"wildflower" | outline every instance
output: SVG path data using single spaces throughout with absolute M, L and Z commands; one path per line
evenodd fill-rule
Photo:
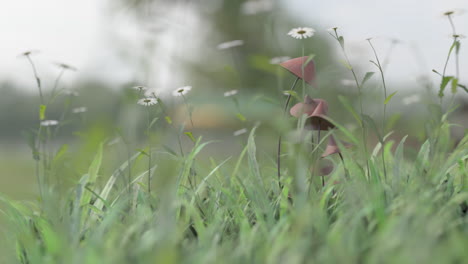
M 449 10 L 441 14 L 444 16 L 451 17 L 449 16 L 456 15 L 461 15 L 465 13 L 465 10 L 463 9 L 452 9 L 454 10 Z
M 329 28 L 326 30 L 333 33 L 334 31 L 335 33 L 338 28 L 339 27 L 337 27 L 332 27 L 330 28 Z
M 151 106 L 157 104 L 157 100 L 156 98 L 148 97 L 147 98 L 143 98 L 137 101 L 139 102 L 136 102 L 140 105 L 147 106 Z
M 140 92 L 148 90 L 148 88 L 144 86 L 136 86 L 132 87 L 132 89 L 136 90 Z
M 46 127 L 50 126 L 54 126 L 58 125 L 59 122 L 56 120 L 44 120 L 40 122 L 40 125 Z
M 173 91 L 172 95 L 175 96 L 182 96 L 188 93 L 192 88 L 191 86 L 186 86 L 178 88 L 177 89 Z
M 272 1 L 268 0 L 251 0 L 244 2 L 241 6 L 241 10 L 242 14 L 247 15 L 254 15 L 263 12 L 268 12 L 272 10 L 273 6 L 273 5 Z
M 462 39 L 466 38 L 466 36 L 462 34 L 454 34 L 450 35 L 451 37 L 456 39 L 459 38 L 457 39 Z
M 63 63 L 54 63 L 56 66 L 64 70 L 78 71 L 77 70 L 77 68 L 73 66 Z
M 27 50 L 29 51 L 22 52 L 22 53 L 17 56 L 19 57 L 27 57 L 31 55 L 39 53 L 39 51 L 37 50 Z
M 449 16 L 454 14 L 456 12 L 454 10 L 450 10 L 443 13 L 444 16 Z
M 321 99 L 313 99 L 307 95 L 306 95 L 303 103 L 299 103 L 295 105 L 290 109 L 290 113 L 292 116 L 299 117 L 305 113 L 310 120 L 310 128 L 313 130 L 327 130 L 331 128 L 335 127 L 328 119 L 326 115 L 328 110 L 328 104 L 325 100 Z
M 248 129 L 244 128 L 233 132 L 234 137 L 235 136 L 238 136 L 246 133 L 248 131 L 246 130 Z
M 229 49 L 234 47 L 241 46 L 245 43 L 244 42 L 243 40 L 233 40 L 228 42 L 220 43 L 217 47 L 218 50 L 222 50 Z
M 303 56 L 305 57 L 301 57 L 288 60 L 281 63 L 280 62 L 280 66 L 281 66 L 299 78 L 303 79 L 305 82 L 312 85 L 314 80 L 315 80 L 315 65 L 313 60 L 309 60 L 309 56 Z M 307 61 L 307 65 L 303 65 L 306 63 Z
M 333 136 L 329 136 L 329 141 L 325 150 L 323 154 L 322 153 L 322 158 L 326 157 L 333 154 L 340 153 L 341 153 L 341 151 L 338 146 Z M 353 146 L 351 143 L 343 142 L 342 141 L 342 145 L 346 148 L 349 148 Z
M 270 60 L 270 64 L 279 64 L 291 59 L 291 57 L 287 56 L 278 56 L 280 57 L 275 57 L 271 59 Z
M 238 90 L 229 90 L 231 91 L 224 92 L 224 97 L 227 97 L 235 95 L 238 93 Z
M 299 28 L 294 28 L 289 31 L 288 34 L 290 36 L 296 39 L 305 39 L 313 36 L 315 32 L 315 30 L 309 27 L 297 27 Z
M 408 105 L 419 102 L 421 98 L 420 97 L 418 94 L 413 94 L 413 95 L 403 98 L 403 100 L 402 100 L 405 105 Z
M 79 113 L 83 113 L 87 111 L 87 108 L 85 107 L 78 107 L 73 109 L 72 108 L 72 113 L 78 114 Z

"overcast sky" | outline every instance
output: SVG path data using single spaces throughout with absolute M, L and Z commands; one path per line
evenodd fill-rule
M 393 51 L 388 69 L 387 76 L 391 81 L 414 81 L 415 77 L 424 74 L 431 76 L 431 69 L 441 69 L 451 42 L 449 25 L 442 13 L 450 9 L 468 10 L 468 0 L 333 0 L 323 1 L 301 0 L 281 0 L 291 11 L 302 15 L 306 25 L 297 26 L 312 26 L 321 34 L 326 34 L 326 29 L 335 26 L 339 27 L 347 42 L 352 61 L 367 69 L 375 71 L 367 61 L 372 58 L 366 38 L 373 37 L 378 52 L 383 56 L 387 53 L 391 39 L 397 39 L 402 42 Z M 2 39 L 0 54 L 0 80 L 13 80 L 25 86 L 33 86 L 30 69 L 24 60 L 18 59 L 17 55 L 26 50 L 41 50 L 37 57 L 40 72 L 44 74 L 54 73 L 55 69 L 49 65 L 53 62 L 63 62 L 71 64 L 80 69 L 80 73 L 67 78 L 68 82 L 83 76 L 99 78 L 117 84 L 131 80 L 133 72 L 114 55 L 109 47 L 113 43 L 108 38 L 114 30 L 105 15 L 104 1 L 94 0 L 69 1 L 57 0 L 16 0 L 3 2 L 0 11 L 0 32 Z M 453 17 L 459 34 L 468 35 L 468 13 Z M 468 52 L 463 44 L 465 40 L 462 40 L 461 61 L 461 81 L 468 80 Z

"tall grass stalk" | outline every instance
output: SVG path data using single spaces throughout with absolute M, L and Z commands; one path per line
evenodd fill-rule
M 387 98 L 387 89 L 385 80 L 384 71 L 376 51 L 371 41 L 371 39 L 367 39 L 368 42 L 373 51 L 376 61 L 377 62 L 371 61 L 378 69 L 380 73 L 383 87 L 384 97 L 383 108 L 382 129 L 382 135 L 386 135 L 385 129 L 386 119 Z M 381 146 L 382 144 L 381 155 L 383 168 L 384 176 L 385 180 L 387 180 L 387 175 L 385 157 L 385 138 L 382 138 Z
M 366 135 L 366 128 L 364 120 L 364 114 L 362 98 L 362 88 L 354 69 L 350 61 L 346 51 L 344 41 L 344 37 L 338 34 L 338 28 L 333 28 L 334 35 L 330 33 L 331 36 L 335 38 L 335 39 L 339 44 L 342 52 L 346 61 L 346 66 L 351 72 L 357 88 L 358 92 L 358 96 L 359 106 L 361 118 L 362 142 L 363 149 L 365 157 L 368 177 L 370 177 L 370 171 L 368 159 L 368 155 Z
M 277 175 L 278 185 L 281 191 L 283 189 L 283 185 L 281 182 L 281 150 L 282 138 L 282 134 L 281 131 L 278 139 L 277 150 L 276 160 L 277 162 Z M 289 93 L 284 106 L 283 111 L 283 118 L 285 118 L 289 104 L 293 93 Z M 295 90 L 297 83 L 298 82 L 300 78 L 298 76 L 293 83 L 293 84 L 290 90 L 291 92 Z

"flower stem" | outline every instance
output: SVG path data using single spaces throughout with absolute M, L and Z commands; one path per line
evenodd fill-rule
M 335 27 L 334 31 L 335 35 L 334 36 L 332 35 L 339 43 L 344 56 L 355 81 L 358 92 L 358 97 L 360 109 L 360 114 L 362 119 L 364 113 L 363 109 L 362 96 L 362 89 L 361 85 L 358 80 L 357 76 L 352 66 L 346 51 L 345 49 L 343 37 L 338 35 L 337 30 Z M 370 171 L 368 159 L 368 154 L 366 140 L 366 127 L 363 120 L 361 120 L 362 137 L 362 141 L 363 149 L 366 161 L 367 173 L 370 178 Z
M 148 187 L 148 193 L 151 194 L 151 166 L 152 160 L 151 162 L 152 157 L 151 144 L 150 125 L 151 122 L 150 117 L 150 111 L 148 107 L 147 109 L 147 128 L 148 146 L 148 183 L 147 181 Z
M 382 66 L 379 59 L 376 51 L 370 39 L 368 39 L 368 41 L 372 49 L 376 59 L 377 64 L 376 65 L 380 72 L 383 86 L 384 94 L 383 116 L 382 123 L 382 135 L 385 135 L 385 130 L 386 110 L 387 90 L 386 85 L 385 78 Z M 385 144 L 385 139 L 382 139 L 381 146 L 382 144 L 381 155 L 382 160 L 385 182 L 387 179 L 386 167 L 385 158 L 385 148 L 384 150 Z
M 187 108 L 187 113 L 188 111 L 190 122 L 191 122 L 192 130 L 194 127 L 194 125 L 192 117 L 192 111 L 191 111 L 185 96 L 182 94 L 183 99 L 185 104 Z
M 42 91 L 41 81 L 39 77 L 34 63 L 30 57 L 29 55 L 26 55 L 27 60 L 28 60 L 31 65 L 36 82 L 39 92 L 41 103 L 42 104 L 44 104 L 44 99 Z
M 39 127 L 36 139 L 35 147 L 33 155 L 36 164 L 35 168 L 35 172 L 37 180 L 40 197 L 42 201 L 44 197 L 43 194 L 43 187 L 45 174 L 43 169 L 42 177 L 41 178 L 40 165 L 41 154 L 40 152 L 42 145 L 41 147 L 42 130 L 43 130 L 41 125 L 39 123 Z M 44 105 L 44 100 L 42 92 L 41 81 L 39 77 L 34 63 L 29 54 L 25 55 L 30 64 L 33 71 L 34 77 L 35 78 L 39 93 L 41 105 Z

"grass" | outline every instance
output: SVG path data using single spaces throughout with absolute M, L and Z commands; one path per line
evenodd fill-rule
M 468 188 L 468 135 L 456 143 L 451 137 L 450 111 L 444 110 L 443 103 L 430 105 L 435 112 L 428 120 L 424 139 L 419 146 L 408 146 L 406 136 L 396 139 L 383 134 L 387 124 L 383 119 L 380 132 L 372 117 L 366 116 L 363 108 L 358 115 L 346 98 L 340 97 L 342 102 L 356 120 L 356 129 L 350 130 L 334 120 L 335 130 L 322 132 L 309 131 L 299 140 L 282 140 L 281 169 L 278 177 L 275 135 L 293 130 L 293 122 L 301 129 L 309 119 L 303 118 L 251 125 L 249 134 L 240 140 L 241 151 L 230 150 L 227 157 L 206 154 L 208 148 L 232 148 L 219 142 L 204 140 L 201 132 L 173 121 L 168 110 L 170 102 L 157 98 L 158 104 L 141 110 L 145 125 L 144 142 L 132 142 L 120 128 L 116 130 L 121 143 L 113 143 L 108 128 L 93 127 L 79 134 L 80 141 L 72 147 L 65 145 L 55 149 L 51 144 L 58 128 L 42 126 L 28 138 L 36 164 L 38 199 L 34 201 L 19 201 L 0 194 L 1 213 L 6 223 L 1 231 L 5 252 L 0 260 L 5 263 L 464 263 L 468 257 Z M 320 155 L 332 133 L 337 138 L 341 158 L 336 155 L 322 159 Z M 191 103 L 189 95 L 184 95 L 182 102 L 187 118 L 185 123 L 197 127 L 192 115 L 197 106 Z M 41 96 L 39 116 L 42 121 L 47 118 L 47 106 L 40 79 L 34 68 L 34 74 Z M 325 159 L 333 165 L 333 171 L 324 179 L 317 168 Z M 384 111 L 390 101 L 386 93 L 383 69 L 375 52 L 385 91 L 381 105 Z M 353 72 L 361 100 L 361 85 L 372 77 L 367 73 L 361 83 L 348 60 L 347 65 Z M 245 111 L 240 115 L 248 121 L 251 117 L 235 98 L 236 109 Z M 335 31 L 335 37 L 345 52 L 344 38 Z M 440 92 L 448 83 L 444 70 Z M 369 147 L 371 135 L 378 138 L 378 143 Z M 354 148 L 344 148 L 344 141 L 353 142 Z M 281 116 L 280 102 L 274 115 Z M 452 85 L 456 89 L 459 84 L 458 75 Z M 54 88 L 50 98 L 58 97 Z M 28 54 L 27 60 L 34 65 Z
M 389 173 L 386 183 L 375 155 L 369 161 L 371 175 L 366 179 L 361 166 L 353 162 L 352 153 L 345 153 L 350 181 L 343 178 L 342 167 L 338 166 L 325 187 L 321 188 L 318 178 L 313 179 L 310 189 L 306 188 L 307 169 L 302 168 L 305 161 L 292 152 L 287 168 L 297 167 L 294 176 L 288 174 L 283 192 L 279 193 L 273 161 L 259 162 L 267 157 L 258 157 L 255 144 L 255 131 L 251 132 L 246 148 L 239 155 L 221 162 L 211 159 L 211 164 L 197 165 L 197 183 L 190 189 L 188 180 L 195 159 L 205 145 L 199 142 L 184 159 L 162 152 L 156 163 L 162 165 L 156 169 L 153 195 L 149 196 L 144 185 L 145 171 L 136 177 L 129 191 L 126 186 L 118 188 L 112 179 L 119 174 L 98 176 L 107 179 L 106 185 L 96 185 L 91 179 L 97 176 L 103 153 L 98 152 L 91 163 L 88 173 L 65 194 L 59 195 L 52 191 L 46 192 L 42 202 L 36 203 L 15 202 L 2 197 L 2 202 L 9 205 L 4 212 L 9 216 L 10 224 L 5 234 L 10 242 L 11 264 L 15 256 L 29 263 L 215 263 L 227 263 L 301 263 L 305 262 L 336 263 L 404 263 L 425 262 L 430 263 L 463 262 L 467 255 L 466 184 L 466 160 L 468 156 L 468 136 L 451 152 L 432 152 L 437 147 L 429 141 L 422 145 L 415 159 L 404 159 L 404 141 L 392 154 L 389 142 L 386 148 Z M 298 182 L 301 175 L 306 182 Z M 329 184 L 337 179 L 341 183 Z

